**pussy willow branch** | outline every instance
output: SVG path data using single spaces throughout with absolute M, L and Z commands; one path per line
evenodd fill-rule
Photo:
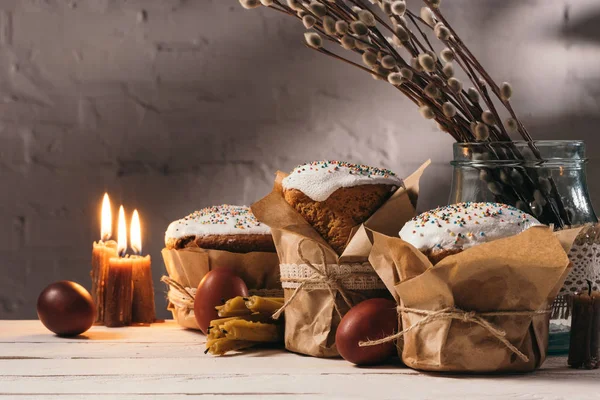
M 506 154 L 503 147 L 488 146 L 488 156 L 505 159 L 512 153 L 515 158 L 526 159 L 512 142 L 488 88 L 497 97 L 511 117 L 506 126 L 517 131 L 524 138 L 535 157 L 541 160 L 541 155 L 523 124 L 518 118 L 510 102 L 512 88 L 506 84 L 497 85 L 441 13 L 438 0 L 422 0 L 430 8 L 422 8 L 420 16 L 407 9 L 403 0 L 368 0 L 381 8 L 390 21 L 386 21 L 364 0 L 239 0 L 245 8 L 256 8 L 262 5 L 301 20 L 307 28 L 314 31 L 306 34 L 307 45 L 312 49 L 355 67 L 377 79 L 387 81 L 419 107 L 424 117 L 434 120 L 458 142 L 478 142 L 487 143 L 492 140 L 506 143 Z M 488 188 L 497 198 L 515 202 L 523 208 L 530 207 L 537 216 L 540 212 L 560 226 L 569 219 L 552 177 L 543 185 L 538 185 L 539 178 L 537 171 L 518 166 L 492 170 L 483 166 L 481 172 L 486 172 Z M 333 42 L 363 60 L 364 66 L 322 47 Z M 452 65 L 444 64 L 452 61 L 464 71 L 474 87 L 468 90 L 455 78 Z M 447 47 L 438 57 L 426 31 L 430 32 Z M 512 182 L 506 173 L 523 174 L 523 180 Z M 384 32 L 391 32 L 392 38 L 384 37 Z M 402 55 L 401 50 L 407 51 L 408 57 Z M 489 111 L 483 111 L 481 101 Z

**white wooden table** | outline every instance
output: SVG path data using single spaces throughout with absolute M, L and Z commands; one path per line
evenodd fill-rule
M 532 374 L 503 376 L 452 376 L 420 373 L 397 365 L 369 368 L 357 368 L 342 360 L 310 358 L 275 349 L 257 350 L 237 355 L 218 357 L 203 354 L 204 335 L 182 329 L 171 321 L 147 327 L 114 328 L 94 327 L 81 338 L 62 339 L 52 335 L 37 321 L 0 321 L 0 400 L 95 399 L 161 399 L 178 400 L 194 398 L 295 399 L 313 398 L 320 399 L 515 399 L 524 400 L 569 399 L 579 400 L 600 399 L 600 371 L 576 371 L 566 368 L 566 358 L 550 358 L 541 370 Z

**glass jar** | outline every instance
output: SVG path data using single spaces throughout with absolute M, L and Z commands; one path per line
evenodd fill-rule
M 538 141 L 531 144 L 519 141 L 509 142 L 454 143 L 454 159 L 451 164 L 454 168 L 450 202 L 454 203 L 468 201 L 491 201 L 513 205 L 533 215 L 541 222 L 559 228 L 597 222 L 597 218 L 592 206 L 587 189 L 585 166 L 587 162 L 585 155 L 585 144 L 581 141 Z
M 512 205 L 534 216 L 542 223 L 552 225 L 557 229 L 573 226 L 588 225 L 580 234 L 569 255 L 575 267 L 567 279 L 565 285 L 553 307 L 549 354 L 561 354 L 568 350 L 569 308 L 567 293 L 587 288 L 586 278 L 592 280 L 595 287 L 600 286 L 600 246 L 598 221 L 590 200 L 587 187 L 585 145 L 582 141 L 540 141 L 532 142 L 517 141 L 509 142 L 454 143 L 453 176 L 450 203 L 491 201 Z

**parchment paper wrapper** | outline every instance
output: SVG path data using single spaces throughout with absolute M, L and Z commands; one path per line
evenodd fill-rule
M 225 267 L 233 269 L 244 281 L 252 294 L 271 296 L 283 296 L 279 279 L 279 264 L 277 254 L 265 252 L 253 252 L 243 254 L 217 250 L 208 250 L 195 247 L 190 247 L 177 250 L 163 249 L 162 254 L 169 277 L 180 285 L 189 295 L 171 285 L 168 294 L 169 303 L 168 308 L 172 313 L 174 318 L 182 327 L 199 330 L 193 311 L 193 298 L 197 287 L 203 277 L 214 268 Z
M 404 185 L 362 225 L 356 227 L 343 254 L 339 256 L 309 223 L 283 199 L 281 183 L 286 174 L 279 172 L 272 192 L 251 207 L 257 219 L 271 227 L 281 266 L 281 276 L 286 302 L 291 301 L 285 309 L 285 345 L 288 350 L 317 357 L 335 357 L 339 355 L 335 345 L 335 333 L 341 317 L 351 306 L 367 298 L 389 296 L 384 285 L 379 279 L 368 262 L 368 258 L 372 245 L 364 226 L 375 231 L 391 234 L 397 233 L 407 220 L 414 217 L 420 177 L 430 162 L 428 161 L 404 181 Z M 323 273 L 315 281 L 309 279 L 316 274 L 313 267 Z
M 497 328 L 505 332 L 505 338 L 529 359 L 526 361 L 519 357 L 488 330 L 477 323 L 458 319 L 438 319 L 414 328 L 404 334 L 404 345 L 399 352 L 405 364 L 412 368 L 428 371 L 472 372 L 531 371 L 541 366 L 546 356 L 548 341 L 549 316 L 547 312 L 571 267 L 567 254 L 577 234 L 578 229 L 554 233 L 547 227 L 537 226 L 515 236 L 479 245 L 445 258 L 433 267 L 427 257 L 411 245 L 398 238 L 373 233 L 373 247 L 369 260 L 401 307 L 433 312 L 453 307 L 468 312 L 473 311 Z M 402 326 L 405 330 L 423 320 L 427 316 L 401 311 Z M 485 316 L 479 313 L 502 312 L 530 312 L 538 314 Z

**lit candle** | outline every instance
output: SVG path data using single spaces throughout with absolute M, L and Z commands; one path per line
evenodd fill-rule
M 112 327 L 125 326 L 131 323 L 133 286 L 132 273 L 132 261 L 129 257 L 124 257 L 127 249 L 127 237 L 125 217 L 123 206 L 119 208 L 117 245 L 118 256 L 109 259 L 108 275 L 106 280 L 104 324 L 108 327 Z
M 154 293 L 151 266 L 151 260 L 150 256 L 142 256 L 142 246 L 140 221 L 138 212 L 134 209 L 130 229 L 130 236 L 131 248 L 134 254 L 130 258 L 132 261 L 133 293 L 132 314 L 132 321 L 135 323 L 142 323 L 147 324 L 155 321 L 155 312 Z
M 97 242 L 93 243 L 91 276 L 92 280 L 92 298 L 97 310 L 96 323 L 103 323 L 104 319 L 105 299 L 105 286 L 108 269 L 108 262 L 110 258 L 117 256 L 117 244 L 114 240 L 110 240 L 112 233 L 112 217 L 110 201 L 107 193 L 105 193 L 101 210 L 101 239 Z

